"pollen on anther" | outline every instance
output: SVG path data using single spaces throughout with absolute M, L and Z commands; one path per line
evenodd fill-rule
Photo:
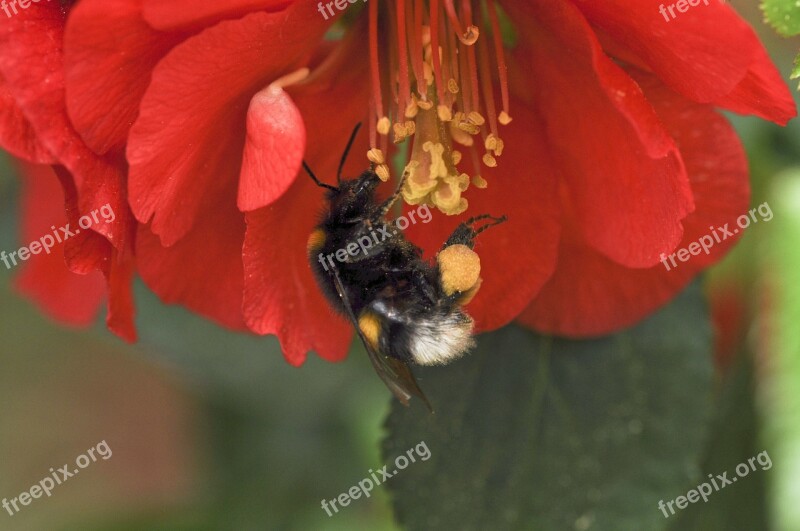
M 375 167 L 375 171 L 376 175 L 382 180 L 380 181 L 387 182 L 390 178 L 390 174 L 388 166 L 385 164 L 381 164 Z
M 471 123 L 477 126 L 482 126 L 485 122 L 484 117 L 479 113 L 475 111 L 471 111 L 467 116 L 467 120 Z
M 407 105 L 405 109 L 404 114 L 406 118 L 411 118 L 411 119 L 415 118 L 418 113 L 419 109 L 417 102 L 416 96 L 412 94 L 411 101 Z
M 512 117 L 509 116 L 505 111 L 501 111 L 498 117 L 498 121 L 503 125 L 507 125 L 512 121 Z
M 378 120 L 377 125 L 377 130 L 379 134 L 384 135 L 384 136 L 389 134 L 391 123 L 388 117 L 384 116 Z
M 487 188 L 488 184 L 488 183 L 480 174 L 473 176 L 472 181 L 472 183 L 476 188 L 483 189 Z
M 448 80 L 448 82 L 447 87 L 449 92 L 452 94 L 458 94 L 459 92 L 459 87 L 457 81 L 452 78 Z
M 380 149 L 376 148 L 371 148 L 367 153 L 367 157 L 369 161 L 377 165 L 385 164 L 385 159 L 383 153 Z

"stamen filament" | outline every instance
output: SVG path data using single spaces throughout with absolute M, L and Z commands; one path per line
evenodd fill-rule
M 479 111 L 480 105 L 478 91 L 478 72 L 474 46 L 470 45 L 474 42 L 467 46 L 468 60 L 471 74 L 472 92 L 472 102 L 474 111 Z M 472 8 L 470 0 L 462 0 L 462 7 L 467 25 L 470 27 L 474 27 L 472 21 Z
M 425 85 L 424 74 L 422 40 L 423 15 L 424 13 L 423 0 L 415 0 L 414 13 L 414 24 L 413 28 L 414 34 L 411 40 L 412 44 L 412 64 L 417 85 L 417 90 L 418 96 L 424 98 L 427 92 L 427 88 Z
M 402 121 L 400 116 L 406 107 L 407 99 L 410 95 L 410 86 L 408 74 L 408 52 L 406 28 L 406 8 L 404 0 L 397 0 L 396 6 L 398 47 L 397 51 L 399 62 L 399 92 L 397 100 L 399 112 L 395 119 L 398 122 Z
M 374 0 L 369 3 L 367 16 L 361 19 L 370 30 L 368 39 L 371 89 L 369 95 L 369 137 L 371 149 L 367 157 L 381 179 L 389 179 L 389 133 L 393 133 L 393 142 L 398 145 L 411 137 L 407 177 L 402 188 L 403 199 L 410 205 L 428 204 L 449 215 L 459 214 L 469 206 L 463 194 L 471 184 L 480 189 L 488 184 L 480 174 L 482 166 L 495 167 L 505 146 L 497 130 L 511 120 L 507 113 L 509 99 L 507 75 L 497 10 L 494 0 Z M 503 109 L 498 116 L 498 102 L 493 88 L 499 80 Z M 459 163 L 470 165 L 471 160 L 475 174 L 471 176 L 459 169 Z M 491 26 L 493 43 L 479 36 L 489 30 L 486 26 Z M 455 151 L 459 145 L 467 147 L 469 154 Z
M 507 68 L 503 46 L 502 37 L 495 5 L 493 0 L 486 0 L 486 5 L 490 20 L 491 30 L 493 38 L 496 55 L 503 110 L 504 113 L 509 114 L 509 94 L 507 74 Z
M 488 118 L 491 133 L 498 136 L 495 101 L 494 101 L 492 81 L 490 73 L 490 61 L 487 46 L 485 39 L 479 39 L 478 46 L 480 75 L 482 95 L 486 106 L 486 111 Z
M 432 59 L 436 89 L 437 93 L 438 105 L 446 106 L 444 95 L 444 80 L 442 76 L 441 59 L 439 41 L 439 4 L 438 0 L 430 0 L 430 22 Z
M 377 29 L 378 13 L 378 2 L 370 2 L 368 10 L 369 20 L 369 40 L 372 90 L 372 96 L 376 114 L 381 119 L 385 116 L 383 110 L 378 53 L 378 33 Z M 371 138 L 372 147 L 376 147 L 374 143 L 374 139 Z

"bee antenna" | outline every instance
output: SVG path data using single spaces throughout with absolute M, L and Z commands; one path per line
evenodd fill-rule
M 315 183 L 317 186 L 329 189 L 338 192 L 339 190 L 338 188 L 327 184 L 320 181 L 313 172 L 305 161 L 304 159 L 302 162 L 303 167 Z
M 359 121 L 354 128 L 352 132 L 348 142 L 341 159 L 337 174 L 337 183 L 341 183 L 341 177 L 342 171 L 350 150 L 354 142 L 358 132 L 362 124 Z

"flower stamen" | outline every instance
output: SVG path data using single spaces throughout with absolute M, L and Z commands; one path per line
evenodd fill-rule
M 452 147 L 457 144 L 468 147 L 475 172 L 479 172 L 480 165 L 496 167 L 504 145 L 499 133 L 499 126 L 508 123 L 508 92 L 501 38 L 494 3 L 490 0 L 387 0 L 388 9 L 378 12 L 378 1 L 369 4 L 371 89 L 370 116 L 370 161 L 381 169 L 382 177 L 388 174 L 388 166 L 376 156 L 387 152 L 388 135 L 392 132 L 394 144 L 412 138 L 410 160 L 405 169 L 407 176 L 402 192 L 408 204 L 431 204 L 448 214 L 457 214 L 467 209 L 467 201 L 461 195 L 472 182 L 478 189 L 488 185 L 480 175 L 471 176 L 457 169 L 464 157 Z M 497 58 L 494 62 L 487 40 L 478 25 L 491 25 Z M 498 115 L 493 83 L 499 80 L 502 111 Z M 378 39 L 378 15 L 389 29 L 387 37 Z M 388 45 L 383 60 L 379 60 L 379 41 Z M 392 99 L 392 105 L 384 109 L 383 94 Z M 482 157 L 476 152 L 479 145 L 486 149 Z M 483 8 L 489 11 L 488 17 L 482 13 Z M 381 81 L 390 84 L 381 88 Z

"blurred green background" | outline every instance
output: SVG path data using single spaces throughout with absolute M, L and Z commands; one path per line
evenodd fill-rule
M 0 266 L 0 498 L 11 498 L 104 439 L 114 453 L 109 461 L 99 461 L 54 490 L 52 497 L 35 500 L 14 517 L 0 511 L 0 529 L 114 530 L 163 529 L 272 529 L 305 530 L 395 529 L 387 492 L 381 487 L 329 518 L 319 505 L 323 498 L 332 499 L 384 464 L 379 448 L 390 398 L 358 345 L 344 363 L 328 364 L 312 356 L 300 370 L 285 363 L 274 338 L 258 338 L 229 333 L 177 307 L 164 306 L 147 290 L 137 284 L 139 343 L 130 347 L 107 332 L 101 322 L 89 330 L 71 331 L 49 321 L 13 291 L 10 272 Z M 767 448 L 775 465 L 764 486 L 769 526 L 782 531 L 800 530 L 800 406 L 800 127 L 796 120 L 785 129 L 753 119 L 732 118 L 749 152 L 753 178 L 753 206 L 768 200 L 775 219 L 749 228 L 737 249 L 705 278 L 704 284 L 724 336 L 740 339 L 721 346 L 718 356 L 718 395 L 721 406 L 707 459 L 720 473 L 728 464 L 713 465 L 717 450 L 741 435 L 730 418 L 739 418 L 758 451 Z M 18 249 L 18 183 L 5 157 L 0 166 L 0 250 Z M 731 2 L 754 24 L 783 73 L 788 73 L 799 40 L 781 40 L 764 25 L 753 2 Z M 697 522 L 722 522 L 713 516 L 695 515 Z M 705 525 L 705 529 L 733 529 L 718 523 Z

